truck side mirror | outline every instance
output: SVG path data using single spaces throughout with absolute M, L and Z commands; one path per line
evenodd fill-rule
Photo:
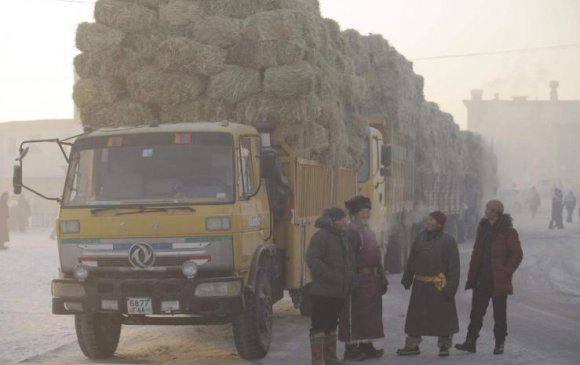
M 392 159 L 391 146 L 384 143 L 381 147 L 381 162 L 384 167 L 388 167 L 391 166 Z M 385 176 L 387 175 L 382 175 Z
M 18 195 L 19 194 L 21 193 L 22 189 L 22 167 L 19 165 L 15 165 L 13 169 L 13 186 L 14 194 Z

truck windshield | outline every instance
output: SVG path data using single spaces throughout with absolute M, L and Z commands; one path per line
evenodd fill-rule
M 134 204 L 209 203 L 227 203 L 234 199 L 233 137 L 224 133 L 164 133 L 162 134 L 142 134 L 108 137 L 96 137 L 80 139 L 73 147 L 71 165 L 66 183 L 63 202 L 63 206 L 97 206 Z

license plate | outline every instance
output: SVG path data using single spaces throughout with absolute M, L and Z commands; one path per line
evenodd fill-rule
M 128 314 L 149 315 L 153 314 L 152 303 L 151 298 L 127 298 L 127 310 Z

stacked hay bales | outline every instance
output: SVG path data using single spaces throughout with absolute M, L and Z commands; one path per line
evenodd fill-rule
M 77 47 L 83 52 L 75 58 L 75 69 L 80 79 L 75 86 L 73 96 L 84 124 L 96 127 L 141 124 L 155 120 L 165 123 L 228 120 L 271 129 L 276 135 L 295 147 L 300 155 L 336 165 L 352 166 L 361 151 L 366 126 L 365 119 L 360 117 L 365 82 L 355 74 L 351 59 L 346 54 L 345 43 L 337 23 L 321 18 L 317 0 L 97 0 L 94 13 L 96 22 L 81 24 L 77 31 Z

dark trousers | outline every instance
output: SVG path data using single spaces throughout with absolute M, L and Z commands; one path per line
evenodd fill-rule
M 490 299 L 491 299 L 493 307 L 494 323 L 494 333 L 496 341 L 503 343 L 507 334 L 507 296 L 492 296 L 492 288 L 489 286 L 479 286 L 473 289 L 471 314 L 470 315 L 470 323 L 468 327 L 468 337 L 477 338 L 482 327 L 484 318 Z
M 339 315 L 344 304 L 345 298 L 337 298 L 322 296 L 318 296 L 312 295 L 311 298 L 312 305 L 311 324 L 311 332 L 321 332 L 330 333 L 336 331 Z

